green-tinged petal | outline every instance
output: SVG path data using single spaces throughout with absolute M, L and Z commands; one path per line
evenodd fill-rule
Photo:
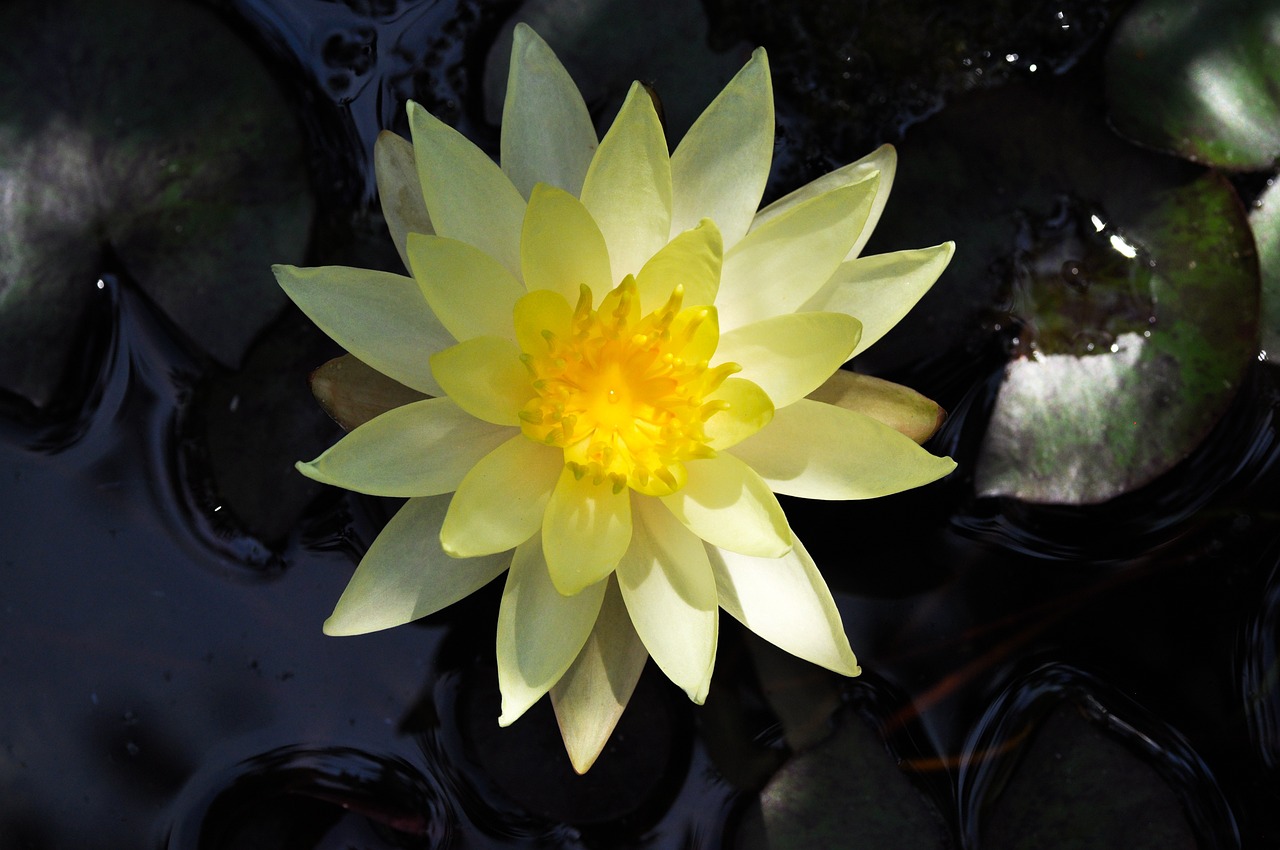
M 295 303 L 321 330 L 358 359 L 405 385 L 430 395 L 442 395 L 442 389 L 433 377 L 428 362 L 431 355 L 453 344 L 454 340 L 432 312 L 413 278 L 384 272 L 336 266 L 309 268 L 278 265 L 272 267 L 278 283 Z
M 714 665 L 718 632 L 717 588 L 702 541 L 685 527 L 657 498 L 637 498 L 633 504 L 634 530 L 630 546 L 617 566 L 617 580 L 634 626 L 658 667 L 698 705 L 705 701 Z
M 519 425 L 518 412 L 534 393 L 528 370 L 519 358 L 521 352 L 512 341 L 496 337 L 476 337 L 455 345 L 432 356 L 430 362 L 433 373 L 445 393 L 465 411 L 482 420 L 500 425 Z
M 327 414 L 340 424 L 344 430 L 350 431 L 390 410 L 426 398 L 425 394 L 405 386 L 376 370 L 348 353 L 325 362 L 308 376 L 308 382 L 313 395 Z
M 839 267 L 857 237 L 870 210 L 877 178 L 873 177 L 867 181 L 839 188 L 798 204 L 751 231 L 743 240 L 726 252 L 717 304 L 721 311 L 722 327 L 731 329 L 770 317 L 794 312 L 821 288 Z
M 582 774 L 588 771 L 602 751 L 628 702 L 644 668 L 648 655 L 630 620 L 615 580 L 611 578 L 594 628 L 578 657 L 550 691 L 551 700 L 568 754 L 575 771 Z
M 949 474 L 957 466 L 951 458 L 934 456 L 894 429 L 863 414 L 803 398 L 788 407 L 777 410 L 771 424 L 733 448 L 732 453 L 750 465 L 776 493 L 815 499 L 840 500 L 875 498 L 920 486 Z
M 595 624 L 608 582 L 600 581 L 571 597 L 562 596 L 551 582 L 539 539 L 536 535 L 515 550 L 499 610 L 497 634 L 497 658 L 499 685 L 502 697 L 500 725 L 507 726 L 516 720 L 561 678 L 580 653 Z
M 586 284 L 592 292 L 596 304 L 612 287 L 609 254 L 601 231 L 583 204 L 576 198 L 562 190 L 545 184 L 534 185 L 523 223 L 521 247 L 521 260 L 525 285 L 529 291 L 546 290 L 557 292 L 572 304 L 577 302 L 581 285 Z
M 478 461 L 462 480 L 451 502 L 441 533 L 443 549 L 453 557 L 471 557 L 512 549 L 537 533 L 542 524 L 547 502 L 564 463 L 562 450 L 542 445 L 519 434 L 498 447 Z
M 375 174 L 381 206 L 390 234 L 406 269 L 410 268 L 406 239 L 408 233 L 434 233 L 421 191 L 411 142 L 385 129 L 378 135 L 374 149 Z
M 432 398 L 393 409 L 355 429 L 313 461 L 297 464 L 298 470 L 314 480 L 363 493 L 386 496 L 430 496 L 454 491 L 475 462 L 517 433 L 513 429 L 480 421 L 462 410 L 448 398 Z
M 703 218 L 714 219 L 722 231 L 726 245 L 734 245 L 745 235 L 758 208 L 770 170 L 774 141 L 775 124 L 770 73 L 764 48 L 756 48 L 751 58 L 690 128 L 671 157 L 673 193 L 672 235 L 693 227 Z
M 728 454 L 721 454 L 714 458 L 686 462 L 687 480 L 684 486 L 671 495 L 661 497 L 662 501 L 679 520 L 696 535 L 711 544 L 746 554 L 776 558 L 786 553 L 792 544 L 792 535 L 781 507 L 766 483 L 742 461 Z
M 948 242 L 935 247 L 862 257 L 843 263 L 820 290 L 803 304 L 801 311 L 841 312 L 854 316 L 864 325 L 861 338 L 853 353 L 853 357 L 868 348 L 899 322 L 931 287 L 948 265 L 954 252 L 954 243 Z
M 663 306 L 678 284 L 684 287 L 683 305 L 687 307 L 714 304 L 719 286 L 722 260 L 722 237 L 715 223 L 705 218 L 697 227 L 679 234 L 649 259 L 636 277 L 637 289 L 640 296 L 641 312 L 647 314 Z
M 504 266 L 482 251 L 464 242 L 432 235 L 412 234 L 407 238 L 410 266 L 428 304 L 444 326 L 457 340 L 463 341 L 482 336 L 494 336 L 515 339 L 511 313 L 516 302 L 525 292 L 524 286 Z
M 758 213 L 752 224 L 753 229 L 762 225 L 796 205 L 835 189 L 867 180 L 878 174 L 879 182 L 875 189 L 875 195 L 861 233 L 845 259 L 852 259 L 859 255 L 879 220 L 893 185 L 897 162 L 896 151 L 891 145 L 883 145 L 866 157 L 820 177 L 766 207 Z
M 449 501 L 447 495 L 410 499 L 389 522 L 364 556 L 324 627 L 327 635 L 354 635 L 394 627 L 428 615 L 449 606 L 482 587 L 506 570 L 511 560 L 509 553 L 473 559 L 451 559 L 440 549 L 439 532 Z
M 719 450 L 733 446 L 754 434 L 770 422 L 774 414 L 774 406 L 768 395 L 757 385 L 745 379 L 730 377 L 713 393 L 707 397 L 708 401 L 725 402 L 728 406 L 712 415 L 706 422 L 704 430 L 711 448 Z
M 767 393 L 777 408 L 785 407 L 816 389 L 844 362 L 857 344 L 861 326 L 857 320 L 845 314 L 808 312 L 781 315 L 722 333 L 717 360 L 734 362 L 743 367 L 738 377 L 754 382 Z
M 861 672 L 844 630 L 839 612 L 825 582 L 801 542 L 796 538 L 793 550 L 779 558 L 751 557 L 720 548 L 707 547 L 717 584 L 720 607 L 756 634 L 795 656 L 847 676 L 856 676 Z
M 526 23 L 515 26 L 506 96 L 502 115 L 500 160 L 503 169 L 522 196 L 529 198 L 535 183 L 542 182 L 555 186 L 577 197 L 598 142 L 592 120 L 579 90 L 550 47 Z
M 670 159 L 662 127 L 650 96 L 641 84 L 634 83 L 618 115 L 593 158 L 583 186 L 581 198 L 604 235 L 612 268 L 611 281 L 620 281 L 628 274 L 634 275 L 668 240 L 670 234 L 672 199 Z
M 562 471 L 547 507 L 542 530 L 542 543 L 552 580 L 561 594 L 572 595 L 608 576 L 626 551 L 632 536 L 631 495 L 626 485 L 616 490 L 612 481 L 595 482 L 591 475 L 577 476 L 566 466 Z
M 946 417 L 946 413 L 937 403 L 908 387 L 878 378 L 841 369 L 836 371 L 823 385 L 809 394 L 807 398 L 864 414 L 891 427 L 919 444 L 923 444 L 934 435 Z
M 519 275 L 519 241 L 525 201 L 502 170 L 485 154 L 457 131 L 437 119 L 418 104 L 409 102 L 408 111 L 418 175 L 427 210 L 437 234 L 467 243 L 485 252 L 503 264 L 512 274 Z

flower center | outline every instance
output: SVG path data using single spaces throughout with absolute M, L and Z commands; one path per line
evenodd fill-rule
M 593 309 L 591 292 L 585 285 L 567 323 L 555 321 L 561 332 L 543 326 L 536 335 L 546 343 L 521 356 L 532 375 L 535 394 L 520 412 L 523 432 L 532 439 L 565 449 L 565 463 L 579 478 L 589 474 L 597 484 L 609 481 L 617 493 L 627 486 L 649 495 L 665 495 L 681 487 L 686 479 L 683 461 L 714 456 L 704 431 L 705 422 L 728 404 L 706 398 L 740 367 L 733 363 L 708 366 L 719 340 L 714 307 L 682 308 L 683 287 L 678 285 L 662 308 L 641 317 L 635 280 L 629 276 Z

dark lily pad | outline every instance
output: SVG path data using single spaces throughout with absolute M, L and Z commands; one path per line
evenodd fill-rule
M 966 747 L 958 782 L 966 846 L 1028 850 L 1063 850 L 1122 847 L 1134 850 L 1239 846 L 1238 825 L 1210 768 L 1180 732 L 1116 689 L 1076 668 L 1051 662 L 1016 678 L 988 709 Z
M 1067 88 L 1052 84 L 1036 89 L 1014 85 L 959 101 L 903 144 L 895 195 L 931 199 L 904 212 L 890 204 L 876 236 L 898 246 L 954 238 L 959 247 L 948 273 L 907 319 L 863 359 L 865 364 L 891 365 L 913 351 L 913 339 L 933 338 L 941 350 L 968 345 L 994 332 L 1009 335 L 1011 360 L 976 464 L 975 485 L 979 495 L 1009 495 L 1033 502 L 1079 504 L 1101 502 L 1150 482 L 1191 453 L 1226 409 L 1257 350 L 1260 285 L 1254 248 L 1243 207 L 1230 184 L 1220 176 L 1138 149 L 1115 137 L 1102 122 L 1100 105 L 1071 98 Z
M 270 263 L 302 258 L 312 215 L 300 143 L 291 111 L 256 56 L 209 11 L 184 2 L 136 0 L 106 4 L 85 0 L 21 0 L 0 6 L 0 173 L 5 199 L 0 218 L 0 387 L 46 408 L 73 353 L 94 284 L 105 267 L 126 273 L 202 349 L 226 365 L 237 365 L 249 343 L 285 302 L 267 270 Z
M 1123 744 L 1095 726 L 1068 706 L 1062 706 L 1047 716 L 1007 786 L 993 806 L 982 835 L 983 847 L 1028 850 L 1065 850 L 1069 848 L 1124 847 L 1133 850 L 1194 850 L 1198 845 L 1175 794 L 1154 769 L 1125 748 Z
M 1107 89 L 1111 118 L 1118 131 L 1138 142 L 1196 161 L 1227 169 L 1256 170 L 1272 168 L 1280 149 L 1280 2 L 1251 0 L 1147 0 L 1136 5 L 1119 24 L 1107 55 Z
M 945 850 L 953 845 L 939 813 L 902 771 L 876 731 L 851 711 L 840 711 L 836 733 L 821 744 L 789 759 L 761 792 L 758 811 L 751 811 L 740 828 L 737 846 L 743 850 L 786 850 L 790 848 L 830 848 L 854 846 L 871 850 Z

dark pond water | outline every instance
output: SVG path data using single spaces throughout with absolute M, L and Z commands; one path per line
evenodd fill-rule
M 127 263 L 107 250 L 81 285 L 89 318 L 66 334 L 74 352 L 56 400 L 42 409 L 7 393 L 0 422 L 0 848 L 352 848 L 523 847 L 1220 848 L 1280 846 L 1280 380 L 1272 365 L 1254 362 L 1220 420 L 1190 456 L 1149 485 L 1096 506 L 1046 506 L 975 495 L 975 467 L 1016 331 L 990 317 L 1009 308 L 996 286 L 964 333 L 898 334 L 871 368 L 937 398 L 952 414 L 929 447 L 960 462 L 951 478 L 918 491 L 866 503 L 784 503 L 831 585 L 865 674 L 848 681 L 788 658 L 724 618 L 716 676 L 706 706 L 694 707 L 650 665 L 605 755 L 585 778 L 571 773 L 546 700 L 510 729 L 499 729 L 493 638 L 498 586 L 414 625 L 356 638 L 324 638 L 319 627 L 395 503 L 312 487 L 289 468 L 339 435 L 308 397 L 306 373 L 336 352 L 290 308 L 267 327 L 238 369 L 216 363 L 139 288 Z M 1008 85 L 1098 87 L 1097 57 L 1120 3 L 784 4 L 711 0 L 676 5 L 708 28 L 676 61 L 645 48 L 647 58 L 705 74 L 662 78 L 660 92 L 688 86 L 707 100 L 755 42 L 771 49 L 781 128 L 773 195 L 887 141 L 899 142 L 906 170 L 914 132 L 976 91 Z M 403 100 L 414 96 L 490 150 L 498 137 L 483 108 L 486 53 L 514 12 L 573 22 L 606 45 L 612 4 L 367 0 L 222 0 L 208 4 L 263 60 L 295 111 L 279 120 L 302 133 L 316 213 L 308 256 L 279 260 L 392 267 L 396 257 L 378 222 L 368 153 L 381 127 L 401 130 Z M 922 246 L 890 219 L 871 252 Z M 623 91 L 604 78 L 589 105 L 606 120 Z M 627 32 L 662 45 L 664 9 Z M 934 199 L 894 193 L 903 218 Z M 587 51 L 584 72 L 608 63 Z

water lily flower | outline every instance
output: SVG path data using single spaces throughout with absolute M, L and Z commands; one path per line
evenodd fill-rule
M 888 146 L 759 210 L 773 150 L 773 100 L 766 54 L 758 49 L 670 154 L 652 97 L 636 83 L 604 138 L 598 140 L 581 95 L 549 47 L 523 24 L 516 29 L 502 125 L 500 165 L 420 106 L 408 104 L 413 143 L 385 133 L 375 149 L 376 172 L 389 229 L 412 277 L 350 268 L 275 268 L 279 282 L 299 307 L 356 359 L 344 375 L 382 374 L 382 390 L 352 390 L 361 424 L 300 471 L 319 481 L 365 493 L 409 498 L 368 550 L 325 626 L 327 634 L 353 634 L 391 627 L 436 612 L 507 572 L 496 630 L 502 725 L 510 724 L 549 691 L 571 762 L 584 772 L 600 754 L 648 657 L 696 703 L 706 699 L 716 654 L 720 608 L 787 652 L 848 676 L 860 672 L 833 598 L 774 495 L 843 500 L 877 497 L 934 481 L 955 467 L 857 406 L 860 393 L 838 368 L 893 327 L 947 266 L 953 246 L 859 257 L 893 182 L 894 152 Z

